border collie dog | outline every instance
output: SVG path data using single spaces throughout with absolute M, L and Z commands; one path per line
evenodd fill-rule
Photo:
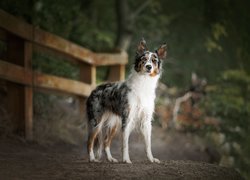
M 118 129 L 122 129 L 122 141 L 123 162 L 127 163 L 131 163 L 129 152 L 128 142 L 131 131 L 136 127 L 139 127 L 144 139 L 148 161 L 159 163 L 160 161 L 153 157 L 151 149 L 151 131 L 152 127 L 151 123 L 154 110 L 155 90 L 156 89 L 158 80 L 161 74 L 162 64 L 162 59 L 166 58 L 167 53 L 166 48 L 166 44 L 163 44 L 159 49 L 154 52 L 148 51 L 145 40 L 143 39 L 138 43 L 134 66 L 130 75 L 127 80 L 120 82 L 102 84 L 93 90 L 87 101 L 86 108 L 87 106 L 88 128 L 88 137 L 87 148 L 90 162 L 99 162 L 103 149 L 103 145 L 108 161 L 113 162 L 119 162 L 111 156 L 110 148 L 111 142 Z M 98 147 L 97 154 L 97 158 L 96 158 L 93 150 L 96 140 Z

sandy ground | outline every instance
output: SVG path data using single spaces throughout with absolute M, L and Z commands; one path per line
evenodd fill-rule
M 107 162 L 104 157 L 102 163 L 89 163 L 87 159 L 85 142 L 78 146 L 68 145 L 70 144 L 60 143 L 52 145 L 43 145 L 33 142 L 26 142 L 21 139 L 13 138 L 0 138 L 0 180 L 55 179 L 129 179 L 210 179 L 216 180 L 227 179 L 242 179 L 238 173 L 234 170 L 229 168 L 220 167 L 216 165 L 207 163 L 209 161 L 209 157 L 198 144 L 194 144 L 194 140 L 186 135 L 178 134 L 172 136 L 166 136 L 165 132 L 159 133 L 159 129 L 154 129 L 154 132 L 157 131 L 157 136 L 153 134 L 153 152 L 155 156 L 161 160 L 161 164 L 152 164 L 147 161 L 143 148 L 142 138 L 136 135 L 132 135 L 130 143 L 130 153 L 133 164 L 125 164 L 121 163 L 113 164 Z M 121 159 L 119 136 L 117 137 L 112 147 L 114 157 Z

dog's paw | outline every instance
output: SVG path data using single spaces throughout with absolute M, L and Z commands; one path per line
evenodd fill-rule
M 131 160 L 129 159 L 124 159 L 123 162 L 128 164 L 132 164 Z
M 156 158 L 154 158 L 153 162 L 156 163 L 160 163 L 160 160 Z
M 118 163 L 118 160 L 114 158 L 109 158 L 108 161 L 114 163 Z
M 90 159 L 89 162 L 94 163 L 100 163 L 101 161 L 97 159 Z
M 160 160 L 156 158 L 148 159 L 151 161 L 149 162 L 156 163 L 160 163 Z

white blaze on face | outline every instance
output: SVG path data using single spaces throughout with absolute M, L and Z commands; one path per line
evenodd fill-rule
M 151 52 L 149 52 L 148 56 L 147 61 L 144 66 L 144 70 L 149 73 L 152 73 L 153 71 L 153 66 L 154 68 L 152 61 L 152 57 L 153 53 Z M 149 71 L 148 72 L 147 66 L 151 66 L 151 70 Z

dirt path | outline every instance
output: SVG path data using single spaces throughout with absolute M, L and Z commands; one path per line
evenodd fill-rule
M 14 139 L 0 139 L 0 180 L 54 179 L 88 179 L 86 180 L 95 179 L 184 179 L 219 179 L 241 179 L 240 175 L 232 169 L 220 167 L 219 166 L 197 161 L 206 161 L 207 156 L 202 152 L 195 149 L 198 148 L 187 144 L 192 143 L 191 140 L 180 138 L 181 137 L 171 138 L 161 137 L 161 133 L 158 132 L 159 135 L 153 139 L 153 151 L 156 157 L 162 160 L 162 164 L 152 164 L 146 161 L 143 149 L 143 144 L 141 143 L 141 139 L 136 136 L 132 136 L 130 145 L 131 149 L 130 152 L 133 165 L 120 163 L 116 164 L 111 164 L 104 160 L 102 163 L 88 163 L 86 152 L 81 147 L 64 144 L 60 144 L 48 146 L 40 145 L 36 143 L 29 143 Z M 119 146 L 119 142 L 116 140 L 113 147 L 114 151 L 114 156 L 120 160 L 121 156 Z M 186 161 L 176 159 L 190 159 L 195 161 L 184 160 Z M 164 142 L 168 142 L 168 144 L 162 143 Z

